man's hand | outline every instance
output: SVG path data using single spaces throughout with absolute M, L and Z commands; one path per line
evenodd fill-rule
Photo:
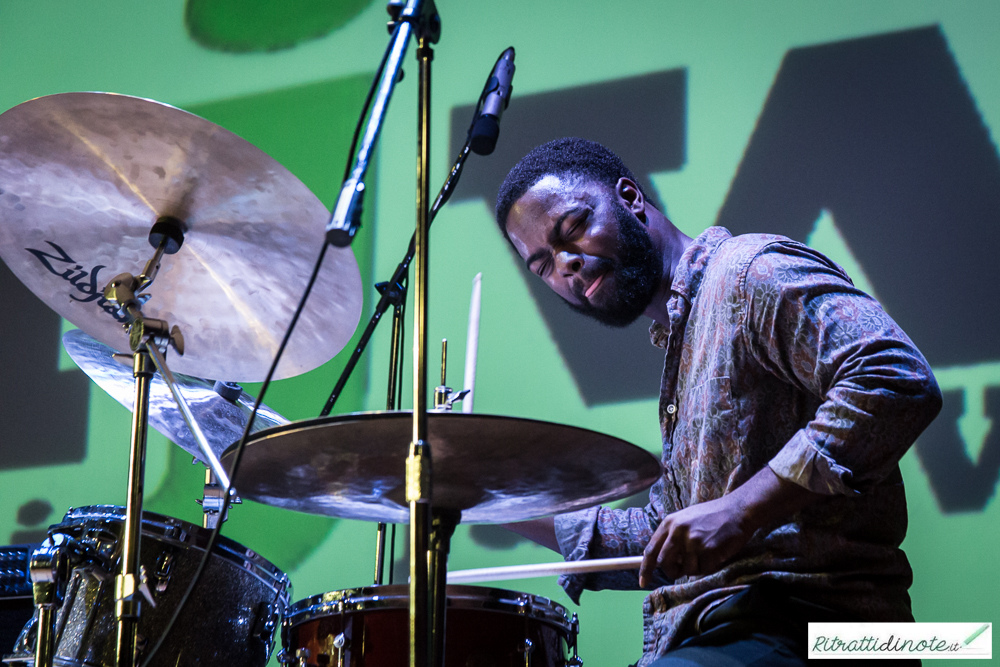
M 734 493 L 718 499 L 697 504 L 667 516 L 662 520 L 644 551 L 644 556 L 639 572 L 639 586 L 645 588 L 654 568 L 658 568 L 671 580 L 681 576 L 706 575 L 716 571 L 745 545 L 753 534 L 745 510 L 734 500 Z
M 738 553 L 760 527 L 777 519 L 787 517 L 815 500 L 820 496 L 778 477 L 766 466 L 746 483 L 721 498 L 694 505 L 664 517 L 645 548 L 639 572 L 639 587 L 646 587 L 654 569 L 658 568 L 670 579 L 691 575 L 703 576 L 716 572 L 730 559 Z

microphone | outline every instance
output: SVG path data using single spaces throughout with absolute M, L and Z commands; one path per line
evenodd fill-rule
M 470 146 L 472 151 L 480 155 L 489 155 L 494 151 L 499 134 L 499 121 L 510 100 L 515 67 L 514 63 L 515 51 L 513 47 L 509 47 L 500 56 L 486 85 L 486 93 L 481 110 L 473 124 L 470 134 Z

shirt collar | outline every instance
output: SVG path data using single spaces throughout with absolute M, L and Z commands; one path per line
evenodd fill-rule
M 686 249 L 675 267 L 674 276 L 671 286 L 671 298 L 677 296 L 684 299 L 689 303 L 694 299 L 703 277 L 707 266 L 723 241 L 733 237 L 725 227 L 713 226 L 708 228 L 696 237 Z M 650 338 L 653 345 L 662 348 L 666 346 L 666 340 L 669 332 L 667 328 L 654 320 L 650 327 Z

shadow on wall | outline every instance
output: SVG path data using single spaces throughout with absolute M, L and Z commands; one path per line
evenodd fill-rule
M 344 25 L 370 5 L 372 0 L 256 0 L 249 2 L 242 0 L 186 0 L 184 20 L 186 27 L 193 40 L 204 47 L 215 50 L 244 53 L 248 52 L 275 51 L 292 47 L 301 42 L 322 37 Z
M 823 210 L 829 211 L 887 310 L 911 336 L 935 368 L 980 364 L 1000 358 L 1000 312 L 995 307 L 995 252 L 1000 234 L 1000 159 L 939 25 L 789 50 L 783 60 L 716 223 L 735 233 L 770 232 L 805 241 Z M 536 145 L 561 136 L 578 136 L 600 141 L 619 154 L 641 180 L 651 173 L 681 169 L 686 160 L 686 71 L 672 70 L 637 77 L 515 98 L 507 110 L 496 154 L 469 162 L 455 197 L 484 200 L 492 208 L 500 182 L 517 160 Z M 587 406 L 658 396 L 662 353 L 649 345 L 644 322 L 622 330 L 607 329 L 571 311 L 538 280 L 532 278 L 517 260 L 538 308 Z M 962 394 L 950 391 L 942 414 L 916 448 L 943 512 L 982 510 L 993 496 L 1000 473 L 1000 443 L 989 439 L 975 462 L 970 458 L 955 426 Z M 463 145 L 473 106 L 451 109 L 451 153 Z

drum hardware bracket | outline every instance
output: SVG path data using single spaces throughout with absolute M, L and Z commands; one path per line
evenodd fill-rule
M 343 631 L 335 636 L 329 635 L 327 637 L 326 645 L 327 650 L 325 654 L 321 654 L 329 659 L 334 651 L 336 652 L 336 667 L 343 667 L 347 664 L 346 659 L 347 650 L 350 646 L 350 642 Z
M 225 505 L 226 511 L 221 517 L 221 522 L 225 522 L 228 518 L 229 509 L 235 504 L 242 504 L 242 499 L 232 491 L 229 503 L 224 503 L 225 486 L 221 485 L 211 467 L 206 467 L 206 475 L 202 499 L 195 499 L 197 503 L 203 507 L 203 527 L 213 529 L 220 523 L 220 513 Z
M 55 644 L 55 612 L 57 607 L 61 605 L 71 566 L 71 541 L 65 536 L 57 533 L 52 535 L 30 555 L 29 568 L 32 584 L 33 601 L 37 610 L 37 629 L 35 659 L 36 667 L 51 667 L 53 663 Z
M 259 604 L 256 611 L 256 619 L 251 630 L 251 636 L 261 640 L 266 648 L 266 658 L 270 659 L 273 646 L 274 634 L 281 621 L 282 611 L 280 606 L 275 602 L 269 602 L 263 599 Z M 282 653 L 279 651 L 278 662 L 282 664 L 287 664 L 282 658 Z
M 442 339 L 441 370 L 441 384 L 434 389 L 434 411 L 451 411 L 455 403 L 462 400 L 471 390 L 465 389 L 455 393 L 452 388 L 447 386 L 446 378 L 447 366 L 447 339 Z
M 534 650 L 534 642 L 530 639 L 525 638 L 521 647 L 519 647 L 519 651 L 524 653 L 524 661 L 525 667 L 531 667 L 532 663 L 532 654 Z
M 566 662 L 567 667 L 582 667 L 584 661 L 579 657 L 578 650 L 578 638 L 580 626 L 578 616 L 578 614 L 574 613 L 571 620 L 570 627 L 571 644 L 570 647 L 574 655 Z

